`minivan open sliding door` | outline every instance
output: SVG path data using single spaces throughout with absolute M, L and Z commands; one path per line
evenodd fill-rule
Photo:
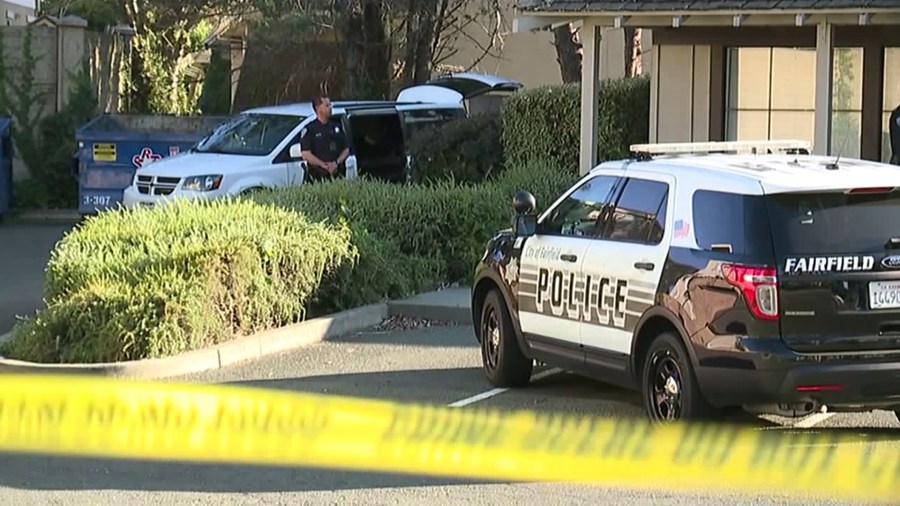
M 351 148 L 351 154 L 355 156 L 358 169 L 358 175 L 391 182 L 405 182 L 407 178 L 407 160 L 403 126 L 398 110 L 392 106 L 380 106 L 378 107 L 364 107 L 348 109 L 345 116 L 345 128 Z

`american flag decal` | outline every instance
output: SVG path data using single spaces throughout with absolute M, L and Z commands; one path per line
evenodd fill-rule
M 675 222 L 675 237 L 679 238 L 688 236 L 690 232 L 690 224 L 683 220 L 680 219 Z

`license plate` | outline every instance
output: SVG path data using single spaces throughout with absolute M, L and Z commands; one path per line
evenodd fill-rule
M 872 282 L 869 286 L 869 299 L 871 309 L 887 309 L 900 308 L 900 281 L 890 281 L 886 282 Z

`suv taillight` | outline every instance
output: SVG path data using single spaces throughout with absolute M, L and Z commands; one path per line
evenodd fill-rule
M 724 264 L 723 269 L 726 279 L 732 284 L 740 288 L 748 305 L 755 316 L 762 319 L 771 320 L 778 320 L 778 305 L 777 272 L 775 268 L 750 266 L 730 264 Z

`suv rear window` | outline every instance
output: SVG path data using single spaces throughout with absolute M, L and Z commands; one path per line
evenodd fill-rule
M 722 251 L 749 257 L 761 262 L 770 262 L 773 252 L 766 207 L 762 196 L 738 194 L 711 190 L 697 190 L 693 196 L 693 215 L 695 239 L 701 249 Z
M 773 228 L 774 241 L 780 255 L 854 253 L 878 252 L 884 251 L 886 242 L 893 237 L 900 237 L 900 192 L 882 192 L 845 194 L 843 190 L 830 192 L 773 194 L 766 197 Z

